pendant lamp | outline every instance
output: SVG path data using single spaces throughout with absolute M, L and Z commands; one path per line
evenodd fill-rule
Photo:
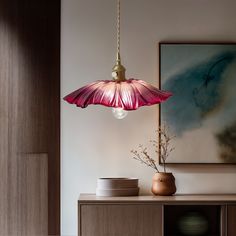
M 125 74 L 126 68 L 121 64 L 120 49 L 120 0 L 117 0 L 117 51 L 116 62 L 112 70 L 112 80 L 99 80 L 80 88 L 77 90 L 64 97 L 64 100 L 71 104 L 74 104 L 78 107 L 84 108 L 91 104 L 98 105 L 102 105 L 113 108 L 113 112 L 114 116 L 118 119 L 122 119 L 127 115 L 127 111 L 135 110 L 142 106 L 148 106 L 161 103 L 168 99 L 172 94 L 171 92 L 163 91 L 141 80 L 130 78 L 132 79 L 126 79 Z

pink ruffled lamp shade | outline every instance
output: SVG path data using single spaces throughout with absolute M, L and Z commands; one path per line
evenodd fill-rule
M 115 108 L 121 108 L 124 110 L 135 110 L 142 106 L 148 106 L 161 103 L 168 99 L 173 93 L 165 91 L 160 90 L 149 84 L 144 81 L 135 79 L 128 79 L 123 81 L 111 80 L 99 80 L 93 83 L 87 85 L 75 91 L 64 97 L 64 100 L 71 104 L 74 104 L 79 107 L 84 108 L 91 104 L 97 104 Z

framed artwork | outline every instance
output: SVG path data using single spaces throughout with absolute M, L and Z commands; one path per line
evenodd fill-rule
M 170 91 L 174 94 L 171 98 L 160 106 L 159 123 L 161 124 L 164 122 L 175 136 L 173 141 L 174 151 L 166 162 L 167 163 L 211 164 L 236 164 L 236 44 L 232 43 L 159 43 L 159 61 L 160 65 L 159 70 L 159 84 L 161 89 Z

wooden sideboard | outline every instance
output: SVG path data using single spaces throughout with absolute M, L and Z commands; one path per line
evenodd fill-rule
M 219 211 L 219 225 L 214 226 L 219 228 L 219 233 L 216 235 L 225 236 L 236 236 L 236 195 L 179 195 L 163 197 L 161 196 L 148 196 L 126 197 L 97 197 L 93 194 L 81 194 L 78 203 L 78 232 L 79 236 L 166 236 L 170 235 L 165 232 L 165 211 L 167 209 L 175 208 L 178 206 L 182 209 L 181 207 L 195 206 L 207 209 L 207 207 L 211 208 L 215 206 Z

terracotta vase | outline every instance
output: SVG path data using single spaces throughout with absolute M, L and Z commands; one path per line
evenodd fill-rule
M 151 190 L 154 195 L 167 196 L 173 195 L 176 191 L 175 179 L 172 173 L 167 173 L 159 172 L 161 173 L 157 173 L 153 176 L 152 183 L 152 188 Z

